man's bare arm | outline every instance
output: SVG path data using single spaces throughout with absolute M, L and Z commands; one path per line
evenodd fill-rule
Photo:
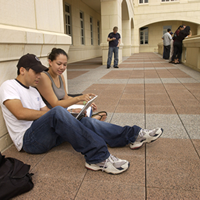
M 117 47 L 119 47 L 121 42 L 121 38 L 120 40 L 119 38 Z
M 112 37 L 114 38 L 107 38 L 107 42 L 108 40 L 109 42 L 113 40 L 116 40 L 116 38 Z
M 31 121 L 35 120 L 39 118 L 47 112 L 50 110 L 46 107 L 46 106 L 42 108 L 38 111 L 39 110 L 27 109 L 29 108 L 24 108 L 20 100 L 16 99 L 10 99 L 12 100 L 8 100 L 4 101 L 4 104 L 11 113 L 19 120 L 24 120 Z

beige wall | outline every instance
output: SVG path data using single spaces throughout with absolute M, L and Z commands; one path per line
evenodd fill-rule
M 200 35 L 195 36 L 189 37 L 183 41 L 183 46 L 182 61 L 184 62 L 184 66 L 185 65 L 200 72 Z
M 27 53 L 32 53 L 37 55 L 40 59 L 44 65 L 47 65 L 47 55 L 53 47 L 60 47 L 64 49 L 68 52 L 69 46 L 71 42 L 71 38 L 64 33 L 63 18 L 63 4 L 62 0 L 19 0 L 15 1 L 11 0 L 0 0 L 0 69 L 0 85 L 6 80 L 15 78 L 17 74 L 16 65 L 19 58 L 23 55 Z M 12 143 L 8 135 L 2 115 L 0 110 L 0 152 L 7 147 Z M 66 79 L 67 77 L 66 72 L 64 75 Z
M 80 0 L 63 0 L 63 4 L 67 3 L 71 7 L 71 11 L 72 31 L 72 39 L 73 43 L 70 47 L 69 52 L 69 63 L 73 62 L 87 59 L 96 57 L 101 56 L 101 49 L 100 45 L 98 45 L 97 22 L 98 21 L 99 21 L 101 26 L 101 15 L 92 9 Z M 84 22 L 85 32 L 84 30 L 85 38 L 85 43 L 83 46 L 81 43 L 80 19 L 80 11 L 84 13 Z M 89 22 L 91 16 L 93 19 L 93 45 L 91 45 L 90 20 Z

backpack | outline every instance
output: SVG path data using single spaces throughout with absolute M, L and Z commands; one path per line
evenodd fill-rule
M 32 174 L 29 173 L 30 165 L 25 164 L 21 161 L 14 158 L 5 158 L 0 152 L 0 200 L 7 200 L 11 198 L 21 194 L 27 192 L 32 189 L 34 185 L 32 181 Z

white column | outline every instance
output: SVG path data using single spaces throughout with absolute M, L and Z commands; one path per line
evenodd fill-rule
M 122 35 L 121 15 L 121 4 L 122 0 L 111 0 L 113 1 L 107 0 L 101 0 L 101 25 L 102 41 L 101 45 L 102 51 L 102 64 L 105 65 L 107 64 L 108 50 L 109 43 L 107 42 L 108 34 L 113 31 L 113 27 L 117 26 L 118 28 L 118 32 Z M 122 61 L 122 48 L 123 44 L 121 43 L 119 50 L 119 56 L 118 54 L 119 61 L 119 65 Z

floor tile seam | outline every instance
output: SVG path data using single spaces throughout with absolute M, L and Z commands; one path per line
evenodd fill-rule
M 92 179 L 94 180 L 85 180 L 85 182 L 89 182 L 91 181 L 96 183 L 96 182 L 100 183 L 98 182 L 103 183 L 105 182 L 110 183 L 117 183 L 119 185 L 124 185 L 124 183 L 126 183 L 134 187 L 140 187 L 144 188 L 145 187 L 144 184 L 140 184 L 134 183 L 130 181 L 124 181 L 122 184 L 121 180 L 117 181 L 116 180 L 112 180 L 108 179 L 109 180 L 105 179 L 101 180 L 97 179 Z M 116 175 L 109 174 L 108 175 L 113 176 L 117 176 L 119 175 L 120 177 L 120 174 Z M 101 171 L 100 170 L 97 172 L 93 171 L 93 173 L 97 173 Z M 126 172 L 127 171 L 123 172 L 126 173 Z M 104 171 L 103 173 L 105 173 Z
M 68 71 L 71 72 L 84 71 L 89 71 L 91 69 L 67 69 L 67 73 Z
M 195 150 L 197 155 L 199 158 L 200 160 L 200 156 L 191 138 L 185 126 L 185 125 L 180 116 L 172 100 L 170 97 L 170 96 L 164 84 L 163 85 L 168 96 L 175 110 L 175 112 L 176 112 L 179 119 L 184 129 L 188 136 L 188 137 L 190 140 L 193 146 L 194 150 Z
M 33 172 L 33 171 L 39 164 L 40 163 L 41 163 L 43 159 L 47 156 L 48 152 L 43 154 L 45 155 L 32 167 L 31 168 L 31 172 Z
M 178 189 L 171 188 L 165 187 L 159 187 L 151 186 L 147 186 L 147 189 L 165 189 L 175 191 L 181 191 L 192 192 L 196 191 L 194 192 L 200 192 L 200 190 L 195 190 L 197 189 L 192 190 L 180 189 L 182 188 Z
M 110 119 L 110 121 L 111 121 L 116 110 L 118 106 L 120 101 L 125 89 L 128 82 L 128 78 L 127 81 L 127 82 L 125 86 L 124 87 L 123 91 L 122 91 L 117 103 L 114 110 L 112 115 Z
M 78 189 L 77 190 L 76 195 L 75 193 L 74 198 L 75 200 L 82 186 L 87 173 L 88 173 L 88 171 L 87 169 L 82 180 Z
M 194 75 L 195 73 L 195 76 L 197 72 L 199 74 L 199 78 L 200 78 L 200 72 L 194 70 L 184 65 L 180 65 L 175 67 L 179 68 L 178 69 L 187 74 L 196 80 L 200 80 L 198 79 L 196 79 L 193 77 Z M 190 71 L 191 73 L 189 73 Z M 190 74 L 192 73 L 192 75 Z
M 72 80 L 76 82 L 78 80 L 82 82 L 83 80 L 84 82 L 86 77 L 87 79 L 89 75 L 92 75 L 90 74 L 95 72 L 93 69 L 92 73 L 90 69 L 89 71 L 87 70 L 89 72 L 80 75 L 80 76 L 73 78 Z M 109 73 L 109 71 L 106 72 L 105 70 L 105 73 L 101 73 L 97 74 L 99 75 L 98 79 L 102 79 L 101 78 Z M 97 79 L 96 77 L 95 79 Z
M 156 82 L 155 84 L 182 84 L 183 83 L 179 82 L 176 78 L 173 78 L 175 80 L 172 80 L 172 78 L 149 78 L 145 78 L 147 81 L 151 81 L 151 80 Z M 107 81 L 108 82 L 111 84 L 119 84 L 117 83 L 110 83 L 112 81 L 110 80 L 115 81 L 124 81 L 128 79 L 103 79 L 99 78 L 101 79 L 97 79 L 95 82 L 91 81 L 95 84 L 106 84 L 105 82 Z M 143 80 L 144 78 L 129 78 L 129 82 L 126 84 L 135 84 L 130 81 L 132 81 Z M 70 82 L 76 82 L 77 84 L 77 81 L 72 79 L 68 80 Z M 147 82 L 144 84 L 153 84 L 153 82 Z M 190 82 L 183 82 L 186 83 L 192 83 Z M 165 81 L 162 83 L 161 80 Z M 177 80 L 177 82 L 173 82 L 176 80 Z M 159 81 L 159 83 L 157 82 L 155 81 Z M 82 82 L 82 80 L 79 81 Z M 139 83 L 134 83 L 137 84 Z M 188 90 L 187 87 L 186 89 Z M 101 82 L 102 80 L 102 83 Z
M 197 99 L 196 96 L 195 96 L 191 93 L 192 92 L 188 90 L 184 84 L 177 78 L 175 76 L 168 70 L 170 74 L 171 73 L 172 75 L 173 76 L 174 76 L 174 78 L 186 89 L 187 89 L 187 90 L 194 98 L 200 102 L 200 100 Z M 158 73 L 157 71 L 157 73 L 161 80 L 161 82 L 162 80 Z M 162 82 L 162 83 L 164 87 L 164 83 Z M 167 93 L 168 95 L 170 97 L 168 93 Z M 191 78 L 193 79 L 192 76 Z M 166 88 L 165 87 L 165 89 L 166 89 Z M 166 91 L 167 92 L 167 89 Z M 171 99 L 170 98 L 170 100 L 171 100 Z M 174 107 L 175 109 L 175 106 Z M 177 113 L 178 115 L 178 112 Z
M 146 143 L 145 146 L 145 200 L 147 200 L 147 152 Z M 144 90 L 144 124 L 146 129 L 147 121 L 147 116 L 146 113 L 147 115 L 146 110 L 146 91 L 145 93 L 146 88 L 145 85 L 146 87 L 145 77 L 144 80 L 144 88 L 143 86 Z

